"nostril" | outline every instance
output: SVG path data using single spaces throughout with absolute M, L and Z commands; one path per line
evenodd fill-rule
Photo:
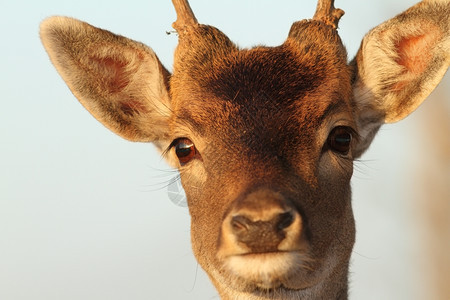
M 277 226 L 277 229 L 281 231 L 282 230 L 290 226 L 294 221 L 294 215 L 290 212 L 287 212 L 279 214 L 276 226 Z
M 235 216 L 233 216 L 231 220 L 231 225 L 235 233 L 239 233 L 241 232 L 248 231 L 250 226 L 252 222 L 247 218 L 243 216 L 239 215 Z

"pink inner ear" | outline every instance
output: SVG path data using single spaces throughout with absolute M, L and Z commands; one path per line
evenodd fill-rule
M 128 74 L 131 73 L 127 71 L 128 63 L 127 61 L 119 60 L 118 58 L 106 57 L 101 57 L 91 56 L 90 59 L 93 64 L 94 64 L 96 76 L 98 76 L 96 79 L 111 93 L 116 93 L 122 91 L 130 82 Z
M 435 31 L 431 31 L 426 34 L 412 36 L 408 36 L 404 38 L 397 42 L 395 46 L 398 54 L 398 58 L 396 62 L 401 65 L 405 67 L 410 74 L 415 75 L 419 75 L 427 69 L 432 57 L 431 47 L 436 44 L 434 43 L 438 37 L 438 33 Z

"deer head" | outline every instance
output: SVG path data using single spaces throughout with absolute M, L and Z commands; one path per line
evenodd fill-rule
M 154 143 L 173 166 L 179 169 L 187 197 L 191 219 L 192 246 L 195 255 L 224 299 L 346 299 L 348 266 L 355 235 L 350 186 L 354 161 L 367 149 L 380 126 L 385 123 L 399 121 L 416 109 L 440 81 L 450 64 L 450 1 L 422 1 L 405 12 L 373 29 L 364 38 L 355 59 L 348 63 L 346 51 L 337 32 L 338 22 L 344 11 L 334 8 L 333 1 L 319 0 L 314 18 L 294 23 L 285 42 L 281 46 L 240 49 L 218 29 L 198 23 L 187 1 L 173 0 L 178 16 L 174 26 L 179 36 L 172 75 L 167 71 L 150 48 L 142 44 L 70 18 L 55 17 L 45 20 L 41 26 L 42 41 L 53 63 L 74 94 L 92 115 L 112 131 L 128 140 Z

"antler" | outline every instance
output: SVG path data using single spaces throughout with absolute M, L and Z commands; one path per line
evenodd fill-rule
M 176 11 L 177 16 L 177 20 L 172 25 L 175 30 L 179 31 L 184 27 L 189 27 L 198 24 L 198 22 L 187 0 L 172 0 L 174 6 Z
M 321 21 L 331 26 L 336 29 L 338 27 L 338 23 L 340 19 L 344 14 L 344 11 L 341 9 L 336 9 L 334 6 L 334 0 L 319 0 L 317 6 L 313 19 Z

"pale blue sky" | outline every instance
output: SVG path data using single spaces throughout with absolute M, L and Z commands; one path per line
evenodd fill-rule
M 176 17 L 170 1 L 106 1 L 81 0 L 73 1 L 24 1 L 0 0 L 0 31 L 2 42 L 0 48 L 0 215 L 0 300 L 143 299 L 218 299 L 213 288 L 192 257 L 189 240 L 189 218 L 187 209 L 175 206 L 168 198 L 165 184 L 177 174 L 165 165 L 151 145 L 129 143 L 112 134 L 90 116 L 72 95 L 49 61 L 37 35 L 40 20 L 52 15 L 71 16 L 145 43 L 152 47 L 166 66 L 171 68 L 173 50 L 177 41 L 176 35 L 166 35 Z M 409 177 L 425 154 L 416 148 L 420 145 L 414 135 L 426 115 L 430 100 L 409 119 L 382 130 L 373 147 L 356 169 L 353 185 L 358 237 L 352 270 L 351 299 L 422 299 L 427 290 L 420 286 L 419 266 L 413 264 L 422 254 L 416 246 L 420 243 L 411 227 L 416 216 L 414 208 L 407 208 L 412 194 L 410 187 L 415 179 Z M 200 22 L 215 25 L 241 46 L 247 47 L 258 44 L 276 45 L 283 41 L 293 21 L 313 17 L 315 1 L 285 0 L 276 1 L 248 0 L 218 1 L 192 0 L 191 4 Z M 365 32 L 417 2 L 410 0 L 394 1 L 388 0 L 376 1 L 342 0 L 335 5 L 347 11 L 340 24 L 341 36 L 348 48 L 350 56 L 354 55 Z M 436 98 L 445 98 L 448 117 L 450 82 L 448 74 L 436 93 Z

